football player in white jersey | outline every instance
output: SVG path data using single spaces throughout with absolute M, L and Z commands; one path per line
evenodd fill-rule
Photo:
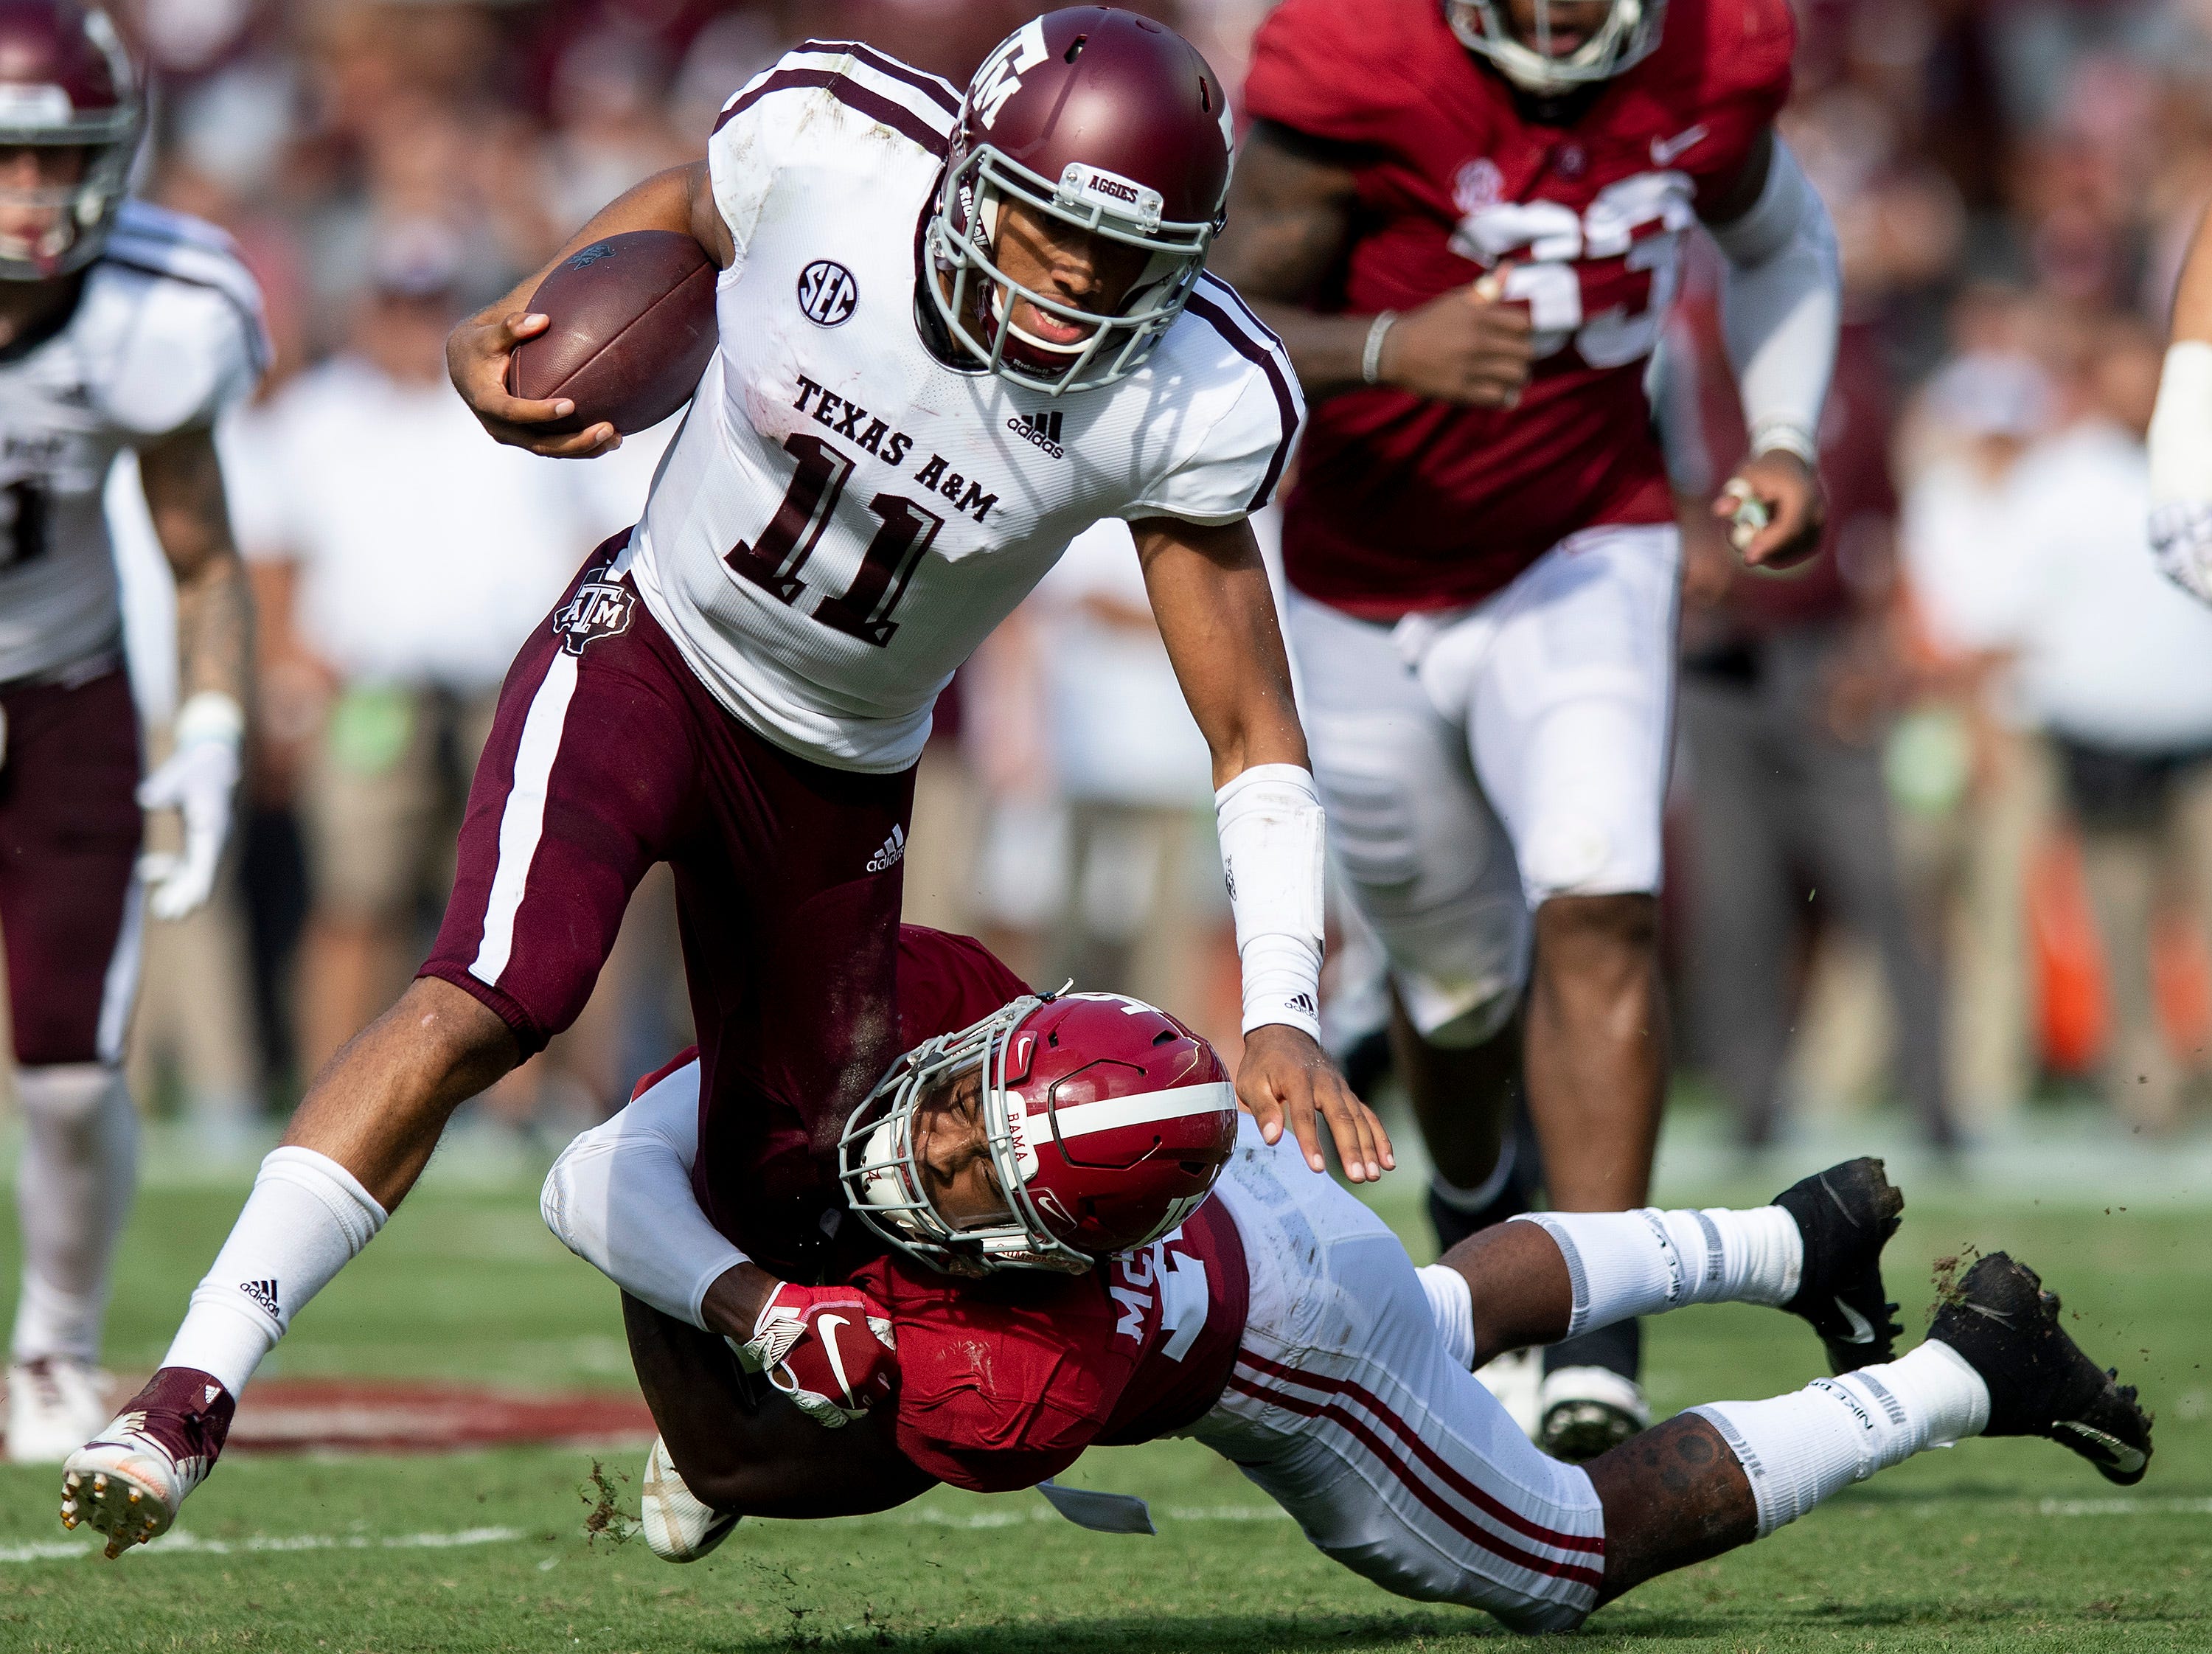
M 106 16 L 64 0 L 19 0 L 0 7 L 0 933 L 4 933 L 17 1092 L 27 1127 L 16 1189 L 24 1257 L 9 1357 L 6 1451 L 16 1462 L 60 1462 L 107 1417 L 98 1359 L 113 1243 L 135 1186 L 135 1115 L 118 1067 L 137 976 L 143 908 L 173 920 L 208 899 L 231 818 L 248 673 L 249 599 L 228 520 L 211 428 L 220 410 L 250 391 L 266 358 L 258 292 L 219 231 L 125 198 L 143 108 L 132 66 Z M 125 447 L 136 451 L 158 538 L 177 578 L 182 698 L 174 755 L 141 785 L 138 727 L 121 655 L 121 618 L 102 498 L 110 465 Z M 141 886 L 141 806 L 182 809 L 185 848 Z
M 93 1522 L 117 1549 L 159 1535 L 219 1452 L 240 1388 L 298 1309 L 369 1240 L 422 1169 L 453 1109 L 541 1046 L 580 1010 L 637 880 L 654 860 L 672 862 L 684 911 L 687 972 L 702 1050 L 702 1202 L 716 1225 L 783 1281 L 829 1279 L 850 1250 L 832 1164 L 842 1122 L 896 1053 L 896 931 L 912 775 L 942 685 L 1082 529 L 1109 515 L 1129 520 L 1164 640 L 1213 757 L 1223 846 L 1245 977 L 1241 1098 L 1274 1140 L 1287 1128 L 1319 1171 L 1318 1116 L 1354 1179 L 1380 1176 L 1389 1145 L 1316 1043 L 1323 828 L 1267 585 L 1245 517 L 1269 499 L 1291 455 L 1302 404 L 1279 344 L 1202 265 L 1226 198 L 1231 134 L 1224 89 L 1194 48 L 1156 21 L 1085 6 L 1032 21 L 987 58 L 965 94 L 859 44 L 809 43 L 744 88 L 722 111 L 704 163 L 658 174 L 604 210 L 562 257 L 623 231 L 690 232 L 720 267 L 719 347 L 635 530 L 604 547 L 511 671 L 472 794 L 444 930 L 417 982 L 317 1079 L 149 1385 L 64 1470 L 64 1519 Z M 495 436 L 546 454 L 590 456 L 617 440 L 611 426 L 551 435 L 574 407 L 506 394 L 508 357 L 547 323 L 523 311 L 538 277 L 453 334 L 454 381 Z

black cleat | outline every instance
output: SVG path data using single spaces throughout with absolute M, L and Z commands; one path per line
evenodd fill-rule
M 1893 1319 L 1898 1305 L 1887 1300 L 1881 1273 L 1881 1249 L 1899 1227 L 1904 1195 L 1887 1181 L 1882 1160 L 1861 1157 L 1806 1178 L 1778 1195 L 1773 1203 L 1790 1213 L 1802 1237 L 1803 1256 L 1800 1290 L 1780 1307 L 1807 1320 L 1821 1338 L 1832 1371 L 1838 1374 L 1893 1359 L 1893 1341 L 1904 1329 Z
M 2116 1371 L 2100 1369 L 2075 1344 L 2059 1323 L 2060 1299 L 2044 1291 L 2035 1273 L 2000 1251 L 1976 1261 L 1960 1287 L 1940 1301 L 1929 1335 L 1960 1354 L 1984 1380 L 1991 1400 L 1985 1436 L 2042 1436 L 2087 1458 L 2108 1481 L 2130 1487 L 2142 1481 L 2152 1453 L 2151 1419 L 2137 1403 L 2136 1387 L 2118 1384 Z

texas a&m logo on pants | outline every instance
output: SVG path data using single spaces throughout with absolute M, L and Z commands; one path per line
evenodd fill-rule
M 554 628 L 568 654 L 580 655 L 587 643 L 598 638 L 618 635 L 629 629 L 635 610 L 635 594 L 623 586 L 587 578 L 554 617 Z

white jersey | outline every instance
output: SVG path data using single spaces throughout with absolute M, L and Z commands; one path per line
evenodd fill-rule
M 1189 305 L 1143 367 L 1119 384 L 1055 397 L 941 360 L 925 342 L 916 310 L 924 216 L 933 209 L 958 96 L 949 85 L 860 46 L 812 43 L 785 57 L 728 103 L 708 146 L 713 187 L 737 250 L 718 289 L 719 347 L 651 495 L 630 562 L 643 599 L 722 705 L 767 739 L 814 762 L 856 771 L 894 773 L 915 761 L 927 736 L 932 702 L 954 671 L 1086 527 L 1107 517 L 1230 524 L 1268 501 L 1287 462 L 1303 412 L 1296 380 L 1279 344 L 1223 283 L 1203 277 Z
M 0 684 L 55 676 L 116 653 L 121 635 L 118 584 L 103 505 L 105 482 L 117 454 L 187 429 L 209 426 L 224 408 L 248 393 L 269 358 L 258 289 L 221 230 L 134 201 L 124 205 L 103 254 L 88 268 L 77 306 L 58 331 L 16 354 L 0 355 Z

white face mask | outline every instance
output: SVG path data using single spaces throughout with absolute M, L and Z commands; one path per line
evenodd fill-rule
M 1574 52 L 1557 58 L 1550 53 L 1549 0 L 1535 0 L 1536 39 L 1527 42 L 1515 33 L 1502 0 L 1444 0 L 1444 15 L 1454 33 L 1468 49 L 1486 58 L 1516 85 L 1538 94 L 1553 95 L 1618 76 L 1649 54 L 1659 43 L 1666 0 L 1613 0 L 1604 24 Z

